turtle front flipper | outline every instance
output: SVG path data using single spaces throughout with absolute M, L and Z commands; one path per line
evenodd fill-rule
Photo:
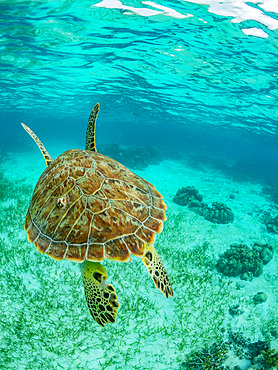
M 46 164 L 47 167 L 53 160 L 49 153 L 47 151 L 43 144 L 39 139 L 35 133 L 26 125 L 22 123 L 21 123 L 26 132 L 32 137 L 38 146 L 45 160 Z
M 99 325 L 103 326 L 106 324 L 115 322 L 116 317 L 119 304 L 116 293 L 114 287 L 110 284 L 106 284 L 107 275 L 105 267 L 98 262 L 94 262 L 86 261 L 82 273 L 85 295 L 88 307 L 91 314 L 94 319 Z
M 149 244 L 146 244 L 145 254 L 142 258 L 143 263 L 144 263 L 156 286 L 168 299 L 169 296 L 173 297 L 173 291 L 168 274 L 160 258 L 153 245 Z
M 86 134 L 86 139 L 85 150 L 94 151 L 92 152 L 97 152 L 95 142 L 95 133 L 96 121 L 99 111 L 99 103 L 97 103 L 93 109 L 91 113 L 89 118 L 88 123 Z

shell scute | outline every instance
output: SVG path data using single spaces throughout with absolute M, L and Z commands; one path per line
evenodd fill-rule
M 95 195 L 94 195 L 87 197 L 87 207 L 88 211 L 92 213 L 92 214 L 104 212 L 103 211 L 106 209 L 110 208 L 110 200 L 108 199 L 104 199 L 100 198 Z
M 125 236 L 123 239 L 127 247 L 132 254 L 139 257 L 142 257 L 144 253 L 145 247 L 145 242 L 134 235 L 127 235 L 129 236 Z
M 157 219 L 164 221 L 166 220 L 166 217 L 165 212 L 163 207 L 164 205 L 164 201 L 163 204 L 162 203 L 161 208 L 157 208 L 153 207 L 150 209 L 151 216 Z
M 103 261 L 105 257 L 104 254 L 104 244 L 98 243 L 88 243 L 88 249 L 86 259 L 93 261 Z
M 34 191 L 31 202 L 30 207 L 34 208 L 41 208 L 45 203 L 46 199 L 46 195 L 50 195 L 54 190 L 60 186 L 67 180 L 68 180 L 69 171 L 67 167 L 65 168 L 61 168 L 59 172 L 53 177 L 52 176 L 52 175 L 47 173 L 47 177 L 46 175 L 45 178 L 40 177 Z M 75 181 L 71 180 L 72 185 L 73 187 L 74 182 Z M 44 171 L 46 172 L 48 168 Z
M 107 242 L 105 245 L 105 258 L 123 262 L 128 261 L 130 258 L 130 253 L 128 249 L 122 239 L 123 238 L 119 238 Z
M 131 185 L 133 189 L 138 189 L 138 191 L 146 193 L 149 193 L 149 189 L 148 184 L 145 180 L 134 174 L 130 171 L 130 175 L 128 176 L 127 177 L 125 181 L 127 182 L 130 187 Z
M 86 152 L 82 150 L 78 150 L 70 149 L 65 152 L 60 156 L 54 160 L 54 162 L 58 159 L 59 163 L 66 163 L 66 164 L 71 166 L 72 167 L 76 167 L 91 168 L 93 162 L 92 158 L 86 156 Z M 84 162 L 84 157 L 87 157 L 85 158 L 90 160 L 85 160 Z
M 153 244 L 155 240 L 155 236 L 156 234 L 150 229 L 143 226 L 138 229 L 138 231 L 134 234 L 138 237 L 143 240 L 147 243 L 149 244 Z
M 103 183 L 101 190 L 103 192 L 104 196 L 110 199 L 114 199 L 125 200 L 129 199 L 129 195 L 126 190 L 127 188 L 120 180 L 116 179 L 105 179 Z
M 102 177 L 98 175 L 95 171 L 88 171 L 85 176 L 84 176 L 76 181 L 76 183 L 83 193 L 87 195 L 91 195 L 97 192 L 97 191 L 101 189 L 103 181 L 104 181 Z
M 166 205 L 163 200 L 162 198 L 154 197 L 152 199 L 152 206 L 153 206 L 161 210 L 165 210 L 167 209 Z
M 73 201 L 68 203 L 68 207 L 65 207 L 65 210 L 61 209 L 59 210 L 56 206 L 55 210 L 54 215 L 60 216 L 57 222 L 52 222 L 51 217 L 47 223 L 52 230 L 53 235 L 52 236 L 54 240 L 67 240 L 68 236 L 75 225 L 79 221 L 81 216 L 84 211 L 86 204 L 86 197 L 81 195 Z M 80 189 L 75 188 L 74 191 L 75 192 Z M 48 232 L 50 234 L 50 228 Z
M 131 198 L 136 199 L 141 202 L 142 202 L 148 206 L 152 205 L 151 204 L 151 200 L 148 191 L 144 189 L 135 186 L 135 185 L 127 183 L 124 181 L 117 179 L 108 179 L 104 181 L 102 189 L 101 189 L 104 193 L 109 199 L 128 200 Z
M 77 200 L 81 197 L 81 193 L 79 189 L 73 186 L 75 182 L 71 179 L 67 179 L 65 185 L 65 182 L 58 187 L 48 198 L 44 206 L 40 208 L 39 212 L 35 215 L 34 220 L 38 225 L 43 233 L 57 240 L 65 240 L 65 238 L 57 236 L 55 238 L 55 234 L 57 234 L 57 229 L 61 223 L 66 218 L 67 214 L 71 211 L 72 205 L 77 203 Z M 60 198 L 65 198 L 65 205 L 59 209 L 58 202 Z M 72 189 L 67 193 L 68 188 Z
M 36 240 L 40 233 L 40 231 L 39 229 L 33 222 L 30 215 L 30 212 L 28 211 L 25 222 L 25 229 L 27 233 L 28 239 L 32 244 L 35 240 Z
M 36 240 L 35 238 L 34 245 L 36 246 L 40 253 L 45 253 L 46 251 L 49 247 L 51 242 L 51 238 L 50 238 L 45 235 L 41 233 L 40 233 L 38 238 Z
M 97 170 L 106 178 L 115 179 L 121 178 L 123 175 L 126 176 L 126 172 L 124 168 L 121 166 L 119 166 L 118 162 L 115 161 L 105 156 L 101 155 L 99 155 L 103 158 L 101 162 L 98 158 L 96 161 Z
M 163 222 L 160 220 L 156 219 L 152 217 L 150 217 L 144 222 L 144 226 L 152 230 L 157 233 L 160 233 L 162 230 L 163 226 Z
M 75 170 L 76 167 L 82 167 L 86 169 L 90 169 L 94 167 L 95 165 L 95 164 L 94 160 L 87 155 L 83 153 L 83 155 L 78 156 L 75 158 L 70 162 L 70 166 Z M 66 159 L 67 161 L 67 158 Z
M 139 220 L 140 220 L 140 222 L 144 221 L 148 216 L 149 218 L 149 209 L 144 203 L 140 202 L 136 199 L 132 199 L 128 200 L 114 200 L 110 202 L 112 202 L 114 207 L 120 209 L 126 213 L 126 214 Z
M 76 167 L 74 171 L 71 171 L 70 176 L 71 174 L 71 177 L 75 180 L 77 180 L 81 178 L 86 174 L 87 174 L 89 170 L 86 168 L 80 167 Z
M 85 244 L 69 244 L 67 248 L 66 254 L 65 254 L 64 258 L 75 262 L 79 262 L 86 259 L 85 258 L 87 249 L 87 243 L 83 243 Z
M 45 252 L 45 253 L 51 257 L 56 260 L 61 260 L 64 258 L 67 248 L 67 244 L 64 242 L 59 242 L 51 241 L 51 242 L 49 245 L 49 246 Z
M 99 242 L 104 243 L 112 239 L 119 237 L 123 235 L 134 233 L 141 225 L 141 223 L 128 215 L 120 209 L 113 208 L 109 208 L 103 212 L 95 215 L 91 227 L 91 231 L 89 239 L 89 242 Z
M 90 233 L 91 220 L 93 216 L 91 213 L 86 210 L 81 214 L 81 215 L 77 222 L 72 227 L 70 232 L 66 238 L 67 243 L 73 243 L 78 244 L 87 243 L 88 239 L 89 231 Z

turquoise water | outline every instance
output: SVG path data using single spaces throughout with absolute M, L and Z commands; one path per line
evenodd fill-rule
M 12 5 L 7 1 L 1 1 L 1 113 L 4 117 L 40 117 L 44 123 L 48 120 L 50 125 L 56 117 L 71 119 L 86 117 L 95 102 L 100 102 L 104 119 L 112 123 L 119 120 L 124 123 L 133 125 L 170 124 L 180 126 L 191 124 L 218 126 L 259 135 L 277 135 L 277 12 L 265 11 L 263 5 L 248 3 L 241 9 L 236 6 L 223 4 L 221 8 L 227 8 L 226 15 L 218 15 L 211 11 L 209 5 L 185 1 L 171 1 L 150 5 L 137 1 L 126 3 L 134 9 L 124 9 L 120 1 L 94 4 L 90 1 L 14 1 Z M 259 29 L 264 37 L 244 35 L 243 29 Z M 247 19 L 235 24 L 231 9 L 241 13 Z M 253 14 L 262 13 L 258 20 L 251 19 Z M 144 10 L 146 15 L 136 14 L 136 9 Z M 159 5 L 167 7 L 168 11 L 159 10 Z M 147 15 L 150 11 L 158 12 L 153 15 Z
M 167 146 L 182 149 L 203 146 L 205 156 L 215 148 L 214 138 L 221 147 L 214 154 L 219 154 L 238 155 L 237 150 L 251 152 L 256 161 L 267 154 L 263 142 L 272 150 L 269 160 L 277 159 L 276 141 L 277 129 L 277 5 L 272 1 L 259 4 L 246 3 L 242 0 L 235 5 L 230 1 L 210 1 L 206 4 L 184 1 L 156 3 L 135 1 L 126 4 L 119 1 L 93 3 L 89 1 L 29 1 L 1 2 L 1 97 L 1 121 L 5 127 L 3 145 L 7 145 L 7 136 L 14 132 L 14 140 L 25 141 L 18 129 L 18 121 L 27 122 L 35 128 L 47 127 L 43 134 L 51 138 L 54 129 L 65 140 L 80 136 L 76 146 L 82 146 L 80 130 L 95 103 L 100 102 L 102 113 L 98 140 L 147 145 Z M 270 171 L 276 171 L 274 163 Z
M 246 1 L 242 0 L 142 1 L 105 0 L 98 2 L 84 0 L 0 1 L 0 120 L 1 124 L 0 207 L 1 211 L 0 248 L 1 257 L 0 298 L 1 310 L 0 369 L 187 369 L 194 360 L 194 369 L 220 369 L 224 360 L 228 369 L 248 369 L 254 356 L 249 343 L 266 343 L 256 354 L 262 356 L 262 349 L 278 351 L 277 233 L 272 223 L 277 215 L 278 151 L 278 84 L 278 9 L 276 0 Z M 104 328 L 99 328 L 89 315 L 84 298 L 81 275 L 77 264 L 58 262 L 38 253 L 27 240 L 24 229 L 24 220 L 36 181 L 45 167 L 44 159 L 19 123 L 23 122 L 34 130 L 54 158 L 69 148 L 84 148 L 86 125 L 90 112 L 98 101 L 100 105 L 96 136 L 98 150 L 119 161 L 153 184 L 161 192 L 168 207 L 166 224 L 155 244 L 170 276 L 175 296 L 167 300 L 156 290 L 139 259 L 134 258 L 132 264 L 107 263 L 108 279 L 116 288 L 120 304 L 117 322 Z M 216 270 L 217 259 L 234 243 L 242 243 L 252 248 L 256 242 L 270 245 L 274 256 L 264 267 L 261 275 L 250 280 L 224 276 Z M 204 203 L 211 207 L 213 202 L 222 201 L 234 211 L 234 221 L 226 226 L 212 223 L 189 207 L 176 204 L 173 200 L 178 188 L 194 185 L 204 197 Z M 255 304 L 253 298 L 261 290 L 269 296 L 265 303 Z M 197 356 L 205 358 L 207 350 L 213 362 L 209 368 L 197 361 Z

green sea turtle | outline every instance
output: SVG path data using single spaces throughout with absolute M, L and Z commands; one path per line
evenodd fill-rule
M 95 143 L 95 126 L 100 104 L 96 104 L 90 115 L 87 129 L 85 150 L 72 149 L 65 152 L 53 160 L 42 143 L 30 128 L 23 124 L 24 128 L 36 142 L 44 157 L 47 166 L 37 182 L 26 217 L 25 226 L 29 241 L 34 244 L 40 253 L 44 253 L 56 260 L 66 259 L 76 262 L 82 263 L 82 272 L 85 294 L 90 313 L 99 325 L 103 326 L 108 323 L 115 321 L 119 305 L 114 286 L 106 283 L 107 275 L 105 267 L 99 263 L 106 258 L 113 261 L 128 262 L 131 254 L 141 258 L 153 280 L 156 286 L 166 297 L 173 296 L 173 292 L 169 278 L 160 258 L 153 245 L 156 234 L 162 231 L 163 223 L 166 218 L 165 214 L 166 206 L 161 196 L 153 185 L 138 176 L 116 161 L 104 155 L 97 153 Z

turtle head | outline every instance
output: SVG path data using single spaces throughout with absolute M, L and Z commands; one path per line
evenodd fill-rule
M 92 279 L 103 288 L 106 283 L 107 277 L 107 273 L 105 268 L 102 264 L 98 262 L 93 262 L 87 261 L 83 264 L 82 268 L 83 267 L 82 273 L 85 274 L 88 278 Z
M 83 269 L 82 273 L 85 295 L 90 313 L 97 323 L 102 326 L 106 325 L 106 324 L 115 322 L 116 317 L 119 304 L 116 293 L 114 287 L 110 284 L 106 284 L 107 275 L 105 267 L 98 262 L 94 262 L 86 261 Z

